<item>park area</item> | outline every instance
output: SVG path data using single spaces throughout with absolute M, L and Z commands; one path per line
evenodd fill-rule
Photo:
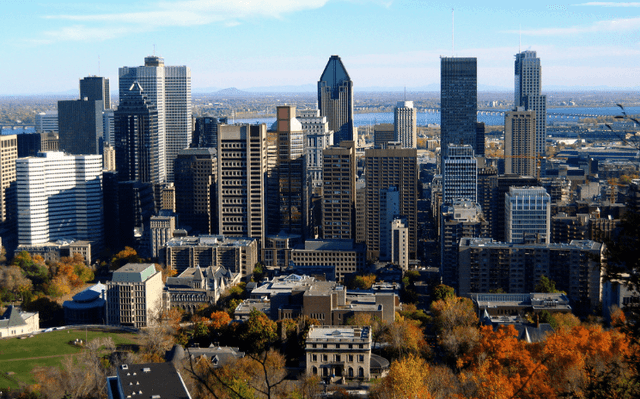
M 110 337 L 119 349 L 129 350 L 137 348 L 139 335 L 133 333 L 116 330 L 76 329 L 70 328 L 41 333 L 25 338 L 9 338 L 0 340 L 0 391 L 8 388 L 15 389 L 23 385 L 36 383 L 31 371 L 38 366 L 43 367 L 60 366 L 62 360 L 66 357 L 76 355 L 82 351 L 83 345 L 73 343 L 85 343 L 97 338 L 106 338 Z

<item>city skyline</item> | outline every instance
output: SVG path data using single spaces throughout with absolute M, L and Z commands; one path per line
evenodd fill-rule
M 142 57 L 154 54 L 164 57 L 169 65 L 188 65 L 193 72 L 193 91 L 209 88 L 221 89 L 229 87 L 245 88 L 314 85 L 328 55 L 336 54 L 341 56 L 354 82 L 354 88 L 379 87 L 419 89 L 439 84 L 439 56 L 478 57 L 478 86 L 513 89 L 512 73 L 514 54 L 529 49 L 535 50 L 543 61 L 543 91 L 549 86 L 630 88 L 638 83 L 640 52 L 637 48 L 640 25 L 640 3 L 617 3 L 587 2 L 568 5 L 510 4 L 508 8 L 496 3 L 478 5 L 464 1 L 438 5 L 409 1 L 359 1 L 317 0 L 301 3 L 290 1 L 251 1 L 229 4 L 217 1 L 193 1 L 129 2 L 115 1 L 102 4 L 61 3 L 42 0 L 34 10 L 33 4 L 14 1 L 3 2 L 3 12 L 7 15 L 2 43 L 4 58 L 13 61 L 6 64 L 0 83 L 0 95 L 16 95 L 58 93 L 77 88 L 77 79 L 90 75 L 104 76 L 116 83 L 118 68 L 123 65 L 136 66 Z M 455 48 L 452 52 L 452 7 L 455 11 Z M 278 46 L 285 39 L 289 46 Z

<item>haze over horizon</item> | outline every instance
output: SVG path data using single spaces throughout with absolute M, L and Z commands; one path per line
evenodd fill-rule
M 355 90 L 372 87 L 385 89 L 439 87 L 440 56 L 469 56 L 478 58 L 478 86 L 513 90 L 513 54 L 529 49 L 536 51 L 542 62 L 542 91 L 557 87 L 587 89 L 598 87 L 632 90 L 638 86 L 640 57 L 640 3 L 590 2 L 562 5 L 548 3 L 508 4 L 493 1 L 480 5 L 470 1 L 455 1 L 449 4 L 429 4 L 413 0 L 310 0 L 303 3 L 295 0 L 251 0 L 233 3 L 220 0 L 141 1 L 137 0 L 97 3 L 39 1 L 36 9 L 33 2 L 5 0 L 2 42 L 3 73 L 0 79 L 0 95 L 28 95 L 77 91 L 79 78 L 91 75 L 105 76 L 111 80 L 112 92 L 117 89 L 118 67 L 142 65 L 145 56 L 155 53 L 165 58 L 166 65 L 186 65 L 191 68 L 193 93 L 209 88 L 223 89 L 233 87 L 243 90 L 255 88 L 314 86 L 331 54 L 339 54 L 353 81 Z M 455 11 L 455 46 L 452 52 L 452 7 Z

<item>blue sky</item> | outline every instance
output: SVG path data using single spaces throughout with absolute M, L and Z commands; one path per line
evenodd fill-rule
M 432 2 L 417 0 L 118 0 L 83 2 L 76 0 L 1 0 L 0 5 L 1 25 L 0 32 L 0 95 L 38 94 L 76 90 L 81 76 L 96 75 L 109 77 L 116 88 L 118 67 L 141 65 L 145 56 L 154 53 L 164 57 L 166 65 L 188 65 L 192 70 L 192 88 L 250 87 L 315 84 L 331 54 L 340 55 L 356 87 L 421 87 L 439 83 L 439 56 L 452 56 L 452 7 L 455 11 L 455 56 L 477 56 L 479 85 L 513 88 L 513 55 L 518 52 L 521 31 L 521 50 L 536 50 L 541 59 L 543 91 L 545 86 L 587 86 L 636 87 L 640 85 L 640 2 L 583 2 L 567 3 L 475 1 Z

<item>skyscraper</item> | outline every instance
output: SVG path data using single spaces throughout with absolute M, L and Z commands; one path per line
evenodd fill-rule
M 326 116 L 329 123 L 329 129 L 334 131 L 334 143 L 339 145 L 342 140 L 357 140 L 354 136 L 353 107 L 353 84 L 339 56 L 333 54 L 330 58 L 318 82 L 318 104 L 321 116 Z
M 402 143 L 403 147 L 408 148 L 417 148 L 417 129 L 416 125 L 417 117 L 417 110 L 413 106 L 413 101 L 398 101 L 394 113 L 394 141 L 398 141 Z
M 150 101 L 138 81 L 132 83 L 128 90 L 120 92 L 120 104 L 114 115 L 114 123 L 116 158 L 116 167 L 120 181 L 129 181 L 136 180 L 147 183 L 162 183 L 165 179 L 165 165 L 161 134 L 158 127 L 158 113 L 154 103 Z
M 443 195 L 443 203 L 448 204 L 456 200 L 466 200 L 475 203 L 477 200 L 477 161 L 474 155 L 473 148 L 469 145 L 450 145 L 447 153 L 449 154 L 443 158 L 443 171 L 442 175 Z
M 62 239 L 86 240 L 91 242 L 93 253 L 100 253 L 103 244 L 102 157 L 98 155 L 71 156 L 60 152 L 45 152 L 36 157 L 21 158 L 16 161 L 17 189 L 18 235 L 19 244 L 26 245 L 41 244 Z
M 546 133 L 546 95 L 541 95 L 541 71 L 540 60 L 536 55 L 536 51 L 525 51 L 515 55 L 515 107 L 521 106 L 526 110 L 531 110 L 535 111 L 536 130 L 535 134 L 536 150 L 536 156 L 544 156 L 546 151 L 545 145 Z
M 165 66 L 163 58 L 156 56 L 147 56 L 145 60 L 145 65 L 138 67 L 122 67 L 119 71 L 119 82 L 120 98 L 136 80 L 145 92 L 149 101 L 156 106 L 158 114 L 158 127 L 161 139 L 159 148 L 165 153 L 166 181 L 173 182 L 173 164 L 179 150 L 187 147 L 191 144 L 192 126 L 191 103 L 191 73 L 189 68 L 185 66 Z
M 306 137 L 305 151 L 306 161 L 307 177 L 309 185 L 314 189 L 321 187 L 322 183 L 323 157 L 322 151 L 333 144 L 333 131 L 329 130 L 327 119 L 325 116 L 320 116 L 319 110 L 315 109 L 296 110 L 296 117 L 301 124 Z
M 90 101 L 103 101 L 104 109 L 111 109 L 109 83 L 109 79 L 107 78 L 95 76 L 89 76 L 80 80 L 80 99 L 84 99 L 86 98 Z
M 536 176 L 536 144 L 535 140 L 536 136 L 536 124 L 535 111 L 524 111 L 524 107 L 517 107 L 516 110 L 505 113 L 505 135 L 504 142 L 505 174 L 515 174 L 523 176 Z
M 441 155 L 443 160 L 446 156 L 448 144 L 467 144 L 472 146 L 475 153 L 477 142 L 476 136 L 477 108 L 477 58 L 457 58 L 441 57 Z
M 383 222 L 381 212 L 383 199 L 380 192 L 393 186 L 397 187 L 399 194 L 399 215 L 406 218 L 409 235 L 409 252 L 411 258 L 415 258 L 417 243 L 417 178 L 418 174 L 417 159 L 417 150 L 401 148 L 400 144 L 395 144 L 390 143 L 388 149 L 366 149 L 365 155 L 366 197 L 365 201 L 366 213 L 366 242 L 368 259 L 377 259 L 381 251 L 381 232 Z
M 218 188 L 217 193 L 219 234 L 223 235 L 258 238 L 262 248 L 265 237 L 265 178 L 267 167 L 267 142 L 266 125 L 220 125 L 218 133 L 218 157 L 217 174 Z
M 355 239 L 355 232 L 356 228 L 355 219 L 356 186 L 355 182 L 356 176 L 356 156 L 355 143 L 351 141 L 343 141 L 341 146 L 334 146 L 326 148 L 323 152 L 323 193 L 322 204 L 323 238 L 328 239 Z
M 176 211 L 179 215 L 179 224 L 191 227 L 194 233 L 205 234 L 212 234 L 217 233 L 217 220 L 214 226 L 215 201 L 217 197 L 216 192 L 217 165 L 216 150 L 212 148 L 188 148 L 180 151 L 175 161 L 175 181 Z
M 71 154 L 77 155 L 100 154 L 100 144 L 103 138 L 103 102 L 100 100 L 91 100 L 81 99 L 77 100 L 58 101 L 59 146 L 61 150 Z

